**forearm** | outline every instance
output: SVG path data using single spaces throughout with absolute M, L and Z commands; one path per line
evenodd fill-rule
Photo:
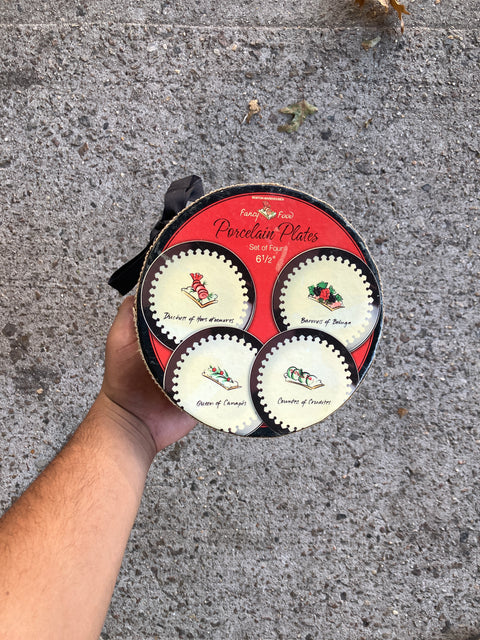
M 101 394 L 83 423 L 60 454 L 0 521 L 0 636 L 13 640 L 19 639 L 78 640 L 98 638 L 108 607 L 129 535 L 137 512 L 149 466 L 155 454 L 155 448 L 149 432 L 142 425 L 134 424 L 130 416 Z

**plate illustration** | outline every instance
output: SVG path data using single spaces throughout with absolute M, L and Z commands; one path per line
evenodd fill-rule
M 359 382 L 358 370 L 350 353 L 342 343 L 327 333 L 311 329 L 293 329 L 281 333 L 270 340 L 260 349 L 253 364 L 250 382 L 254 406 L 266 424 L 280 434 L 289 433 L 303 429 L 321 421 L 339 408 L 352 394 Z
M 328 247 L 311 249 L 298 255 L 289 262 L 279 274 L 272 293 L 272 311 L 276 324 L 280 331 L 299 328 L 312 328 L 329 333 L 340 340 L 350 351 L 354 351 L 370 336 L 378 321 L 380 314 L 380 293 L 376 278 L 365 262 L 350 252 L 335 248 Z
M 172 354 L 167 364 L 164 379 L 164 390 L 174 402 L 199 421 L 218 430 L 245 436 L 255 431 L 262 422 L 255 409 L 250 392 L 250 371 L 254 360 L 261 346 L 261 342 L 250 334 L 242 330 L 221 327 L 202 330 L 188 337 Z
M 158 256 L 150 266 L 143 281 L 141 291 L 141 308 L 146 322 L 153 335 L 168 348 L 173 349 L 192 333 L 214 326 L 227 326 L 238 329 L 246 329 L 251 321 L 255 305 L 255 291 L 252 278 L 246 266 L 234 253 L 222 246 L 207 242 L 188 242 L 170 247 Z

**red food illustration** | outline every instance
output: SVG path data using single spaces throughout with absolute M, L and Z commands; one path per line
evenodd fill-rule
M 308 286 L 309 294 L 309 298 L 323 305 L 332 311 L 340 308 L 344 308 L 343 297 L 335 291 L 335 289 L 326 282 L 322 281 L 315 285 Z
M 327 288 L 325 288 L 320 291 L 319 297 L 323 299 L 324 300 L 328 300 L 330 296 L 330 290 Z
M 191 286 L 198 295 L 199 300 L 203 300 L 208 297 L 209 293 L 201 281 L 204 275 L 197 273 L 191 273 L 190 275 L 193 281 Z
M 182 288 L 182 291 L 198 305 L 203 308 L 204 307 L 216 303 L 218 300 L 218 295 L 215 293 L 211 293 L 206 289 L 205 282 L 201 280 L 204 278 L 203 274 L 196 272 L 189 274 L 192 279 L 192 283 L 189 287 Z

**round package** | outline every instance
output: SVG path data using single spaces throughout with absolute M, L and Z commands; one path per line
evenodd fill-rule
M 358 233 L 329 205 L 299 191 L 273 184 L 231 186 L 201 197 L 178 214 L 157 237 L 145 259 L 136 295 L 137 328 L 142 352 L 150 372 L 170 400 L 208 427 L 242 436 L 273 437 L 298 431 L 324 420 L 349 399 L 369 369 L 381 334 L 383 311 L 382 297 L 378 271 Z

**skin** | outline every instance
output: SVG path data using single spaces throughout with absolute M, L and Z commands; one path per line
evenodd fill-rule
M 123 302 L 108 335 L 106 347 L 104 380 L 99 394 L 86 417 L 65 447 L 0 520 L 0 637 L 9 640 L 74 640 L 97 639 L 103 625 L 130 532 L 137 513 L 149 468 L 156 454 L 188 433 L 196 422 L 170 403 L 152 379 L 140 355 L 133 319 L 133 297 L 128 297 Z

